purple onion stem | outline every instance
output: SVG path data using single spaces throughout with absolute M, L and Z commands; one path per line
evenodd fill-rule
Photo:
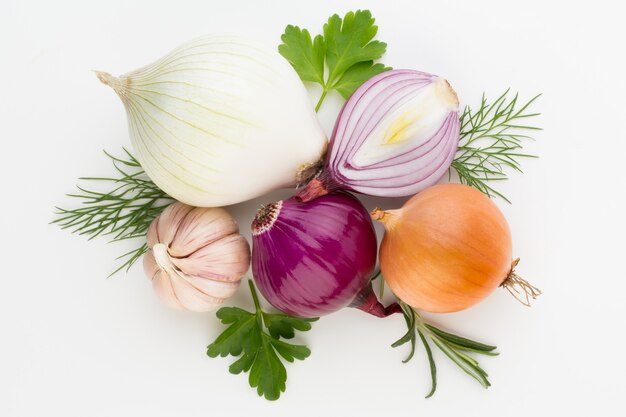
M 395 302 L 386 307 L 377 299 L 370 282 L 360 291 L 349 306 L 360 310 L 377 317 L 383 318 L 393 314 L 402 312 L 401 308 L 398 303 Z

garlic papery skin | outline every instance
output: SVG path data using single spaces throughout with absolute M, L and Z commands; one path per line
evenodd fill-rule
M 157 294 L 165 303 L 173 308 L 201 312 L 215 310 L 238 289 L 241 279 L 248 269 L 250 262 L 250 248 L 245 238 L 240 234 L 235 220 L 223 208 L 196 208 L 177 202 L 167 207 L 150 225 L 147 236 L 149 250 L 144 256 L 144 270 L 150 279 Z
M 290 64 L 276 51 L 237 36 L 206 36 L 182 45 L 154 63 L 119 77 L 97 71 L 99 80 L 114 89 L 126 108 L 129 132 L 135 155 L 150 178 L 165 192 L 179 201 L 198 207 L 214 207 L 234 204 L 254 198 L 278 188 L 292 186 L 303 182 L 315 173 L 326 150 L 327 140 L 317 119 L 304 86 Z

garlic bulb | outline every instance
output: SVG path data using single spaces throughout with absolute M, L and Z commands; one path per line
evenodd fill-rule
M 126 109 L 130 137 L 137 158 L 148 175 L 162 190 L 181 202 L 200 207 L 214 207 L 233 204 L 257 197 L 274 189 L 296 185 L 314 174 L 325 151 L 327 140 L 317 120 L 305 88 L 293 68 L 274 50 L 268 49 L 249 40 L 233 36 L 207 36 L 182 45 L 155 63 L 116 78 L 107 73 L 96 72 L 101 82 L 112 87 L 121 99 Z
M 175 308 L 196 311 L 211 311 L 218 307 L 238 289 L 242 277 L 248 269 L 250 261 L 250 250 L 246 239 L 238 233 L 238 227 L 234 219 L 222 208 L 195 208 L 178 202 L 169 206 L 150 225 L 147 236 L 149 250 L 144 257 L 144 270 L 153 283 L 154 288 L 159 297 L 167 304 Z

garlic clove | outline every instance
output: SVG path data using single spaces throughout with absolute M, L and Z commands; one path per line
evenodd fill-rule
M 234 233 L 238 233 L 238 226 L 232 217 L 223 208 L 215 208 L 211 210 L 197 208 L 188 212 L 183 221 L 176 226 L 177 231 L 175 237 L 169 246 L 169 251 L 172 257 L 177 258 L 187 256 L 203 247 L 210 245 L 217 240 Z M 180 268 L 186 272 L 193 274 L 193 271 Z
M 145 254 L 144 261 L 144 268 L 147 275 L 152 278 L 154 288 L 160 298 L 171 307 L 196 311 L 210 311 L 222 304 L 224 298 L 232 296 L 239 286 L 239 282 L 222 282 L 200 277 L 194 277 L 177 270 L 166 252 L 162 253 L 160 257 L 167 256 L 165 260 L 161 259 L 161 265 L 157 260 L 152 249 Z M 164 244 L 158 244 L 159 250 L 166 250 Z
M 148 250 L 144 255 L 143 262 L 144 271 L 146 275 L 153 281 L 156 275 L 161 269 L 157 263 L 152 250 Z
M 184 277 L 192 286 L 203 293 L 219 299 L 223 299 L 231 297 L 238 289 L 240 285 L 240 281 L 231 282 L 214 280 L 212 279 L 188 275 Z
M 154 243 L 162 243 L 169 247 L 175 238 L 178 230 L 179 225 L 183 222 L 186 217 L 194 208 L 190 206 L 181 203 L 179 204 L 173 204 L 167 207 L 158 218 L 156 222 L 157 242 Z
M 151 223 L 148 229 L 147 236 L 146 235 L 147 243 L 148 247 L 151 248 L 155 245 L 159 243 L 159 238 L 157 229 L 158 229 L 159 218 L 157 216 Z M 144 265 L 145 263 L 145 257 L 144 259 Z M 152 277 L 152 275 L 149 276 Z
M 153 283 L 153 287 L 158 296 L 164 303 L 173 308 L 181 310 L 185 308 L 179 301 L 175 293 L 170 279 L 168 275 L 165 271 L 160 270 L 154 277 L 152 281 Z
M 201 291 L 189 282 L 189 277 L 185 274 L 181 272 L 170 269 L 167 272 L 174 293 L 182 307 L 188 310 L 199 312 L 205 312 L 215 310 L 223 303 L 223 299 L 211 296 Z
M 199 249 L 185 258 L 172 258 L 172 263 L 179 269 L 191 275 L 209 278 L 221 281 L 236 281 L 241 279 L 248 269 L 250 260 L 250 251 L 249 246 L 245 238 L 241 235 L 237 234 L 233 234 L 225 237 Z

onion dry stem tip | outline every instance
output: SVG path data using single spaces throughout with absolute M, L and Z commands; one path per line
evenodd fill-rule
M 543 292 L 515 273 L 515 268 L 518 264 L 521 258 L 517 258 L 512 262 L 510 272 L 500 286 L 508 290 L 511 295 L 518 301 L 525 306 L 530 307 L 531 299 L 536 299 Z
M 319 159 L 315 162 L 311 162 L 300 165 L 296 174 L 296 187 L 299 188 L 306 185 L 313 179 L 317 178 L 322 172 L 322 170 L 326 156 L 328 145 L 325 141 L 323 150 Z
M 384 219 L 386 215 L 386 212 L 381 209 L 378 206 L 371 211 L 371 215 L 374 220 L 379 221 L 384 223 Z
M 394 228 L 398 223 L 400 219 L 398 210 L 383 210 L 377 207 L 369 213 L 373 219 L 382 223 L 386 230 Z
M 296 197 L 299 201 L 306 202 L 310 201 L 318 197 L 328 194 L 330 190 L 328 188 L 324 182 L 317 177 L 311 180 L 308 184 L 297 193 Z
M 107 72 L 99 71 L 94 71 L 99 80 L 105 85 L 111 87 L 121 99 L 126 96 L 128 85 L 128 79 L 120 80 L 120 78 L 113 76 Z

